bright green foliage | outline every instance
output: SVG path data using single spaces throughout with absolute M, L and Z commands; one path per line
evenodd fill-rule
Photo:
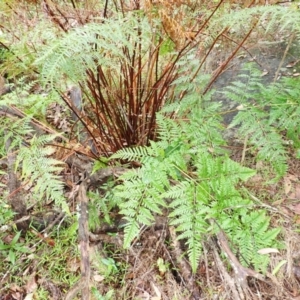
M 218 111 L 218 105 L 211 104 L 209 97 L 203 99 L 194 93 L 194 101 L 191 97 L 182 101 L 176 110 L 177 118 L 173 120 L 161 114 L 157 116 L 160 141 L 151 143 L 149 147 L 139 147 L 120 150 L 112 157 L 127 160 L 135 160 L 142 163 L 141 168 L 129 171 L 120 177 L 121 183 L 117 186 L 115 196 L 122 201 L 121 210 L 126 219 L 124 247 L 129 247 L 131 242 L 139 233 L 140 225 L 152 225 L 155 214 L 161 214 L 164 207 L 168 207 L 170 224 L 175 226 L 179 233 L 178 238 L 186 241 L 188 257 L 195 272 L 201 253 L 203 241 L 222 228 L 234 245 L 244 259 L 243 264 L 252 264 L 259 270 L 264 270 L 268 263 L 268 257 L 257 254 L 260 248 L 274 246 L 276 236 L 280 230 L 269 230 L 269 220 L 263 209 L 255 213 L 252 201 L 248 199 L 244 199 L 236 188 L 241 181 L 245 181 L 255 174 L 254 170 L 244 167 L 230 159 L 221 146 L 225 143 L 220 134 L 220 122 Z
M 237 126 L 240 138 L 248 138 L 250 144 L 258 151 L 257 160 L 263 160 L 269 163 L 273 168 L 278 178 L 284 175 L 287 170 L 287 153 L 286 146 L 291 143 L 295 145 L 296 149 L 300 147 L 299 133 L 300 123 L 299 115 L 300 113 L 300 91 L 299 86 L 300 80 L 297 78 L 285 78 L 281 83 L 271 84 L 264 86 L 261 82 L 261 72 L 255 69 L 250 64 L 246 68 L 247 73 L 243 73 L 238 77 L 238 81 L 234 82 L 228 87 L 225 93 L 227 97 L 243 106 L 232 122 L 231 127 Z M 284 137 L 283 132 L 287 132 L 286 137 L 292 141 L 287 141 Z
M 1 118 L 0 121 L 0 156 L 4 158 L 7 154 L 7 150 L 12 150 L 12 149 L 21 147 L 25 136 L 30 134 L 32 133 L 32 129 L 29 124 L 30 119 L 29 118 L 19 119 L 15 119 L 13 123 L 10 119 Z M 7 142 L 9 141 L 10 143 Z
M 241 219 L 239 223 L 236 231 L 232 238 L 233 243 L 239 245 L 238 251 L 240 254 L 240 258 L 241 262 L 245 264 L 249 264 L 253 265 L 255 269 L 260 270 L 266 270 L 268 262 L 263 255 L 255 255 L 255 259 L 252 253 L 256 253 L 258 249 L 267 248 L 274 240 L 281 230 L 278 228 L 268 230 L 269 226 L 270 218 L 266 216 L 266 212 L 263 210 L 249 211 L 243 210 L 241 215 Z M 256 242 L 259 241 L 259 244 Z
M 0 238 L 0 246 L 1 260 L 7 259 L 13 266 L 16 262 L 16 258 L 21 256 L 22 253 L 28 253 L 29 251 L 29 249 L 23 246 L 23 243 L 18 243 L 18 241 L 20 237 L 21 232 L 18 232 L 9 244 L 5 244 Z
M 10 126 L 2 127 L 6 130 L 0 130 L 1 140 L 5 143 L 8 137 L 13 137 L 11 147 L 18 146 L 19 151 L 17 152 L 16 163 L 16 171 L 21 165 L 21 175 L 24 180 L 33 184 L 34 188 L 32 191 L 37 199 L 42 200 L 52 199 L 59 205 L 65 205 L 65 200 L 63 196 L 63 184 L 60 176 L 59 175 L 62 168 L 62 162 L 49 157 L 56 150 L 50 146 L 46 146 L 47 143 L 52 142 L 56 135 L 49 135 L 35 136 L 31 139 L 29 144 L 25 143 L 26 134 L 32 131 L 28 124 L 28 119 L 21 119 L 12 125 L 10 120 Z M 3 156 L 6 156 L 4 146 L 4 144 L 1 144 Z M 63 208 L 67 210 L 67 206 Z M 4 123 L 6 121 L 0 120 Z
M 102 295 L 101 294 L 97 289 L 98 288 L 93 287 L 92 286 L 91 291 L 96 300 L 108 300 L 113 299 L 114 294 L 114 290 L 109 290 L 104 296 Z
M 1 201 L 0 204 L 0 226 L 7 225 L 9 221 L 13 218 L 14 214 L 14 213 L 11 209 L 9 205 L 3 201 Z

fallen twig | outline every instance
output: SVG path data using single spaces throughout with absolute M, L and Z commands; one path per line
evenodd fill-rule
M 260 280 L 265 281 L 265 280 L 264 276 L 257 272 L 246 267 L 242 266 L 236 257 L 231 250 L 228 243 L 225 233 L 221 230 L 217 233 L 217 235 L 218 241 L 221 248 L 228 259 L 234 271 L 236 279 L 238 284 L 243 287 L 247 287 L 247 277 L 250 276 L 256 278 Z
M 65 300 L 72 300 L 81 290 L 81 300 L 90 300 L 90 269 L 89 246 L 89 242 L 88 219 L 88 199 L 86 193 L 86 181 L 83 181 L 80 185 L 78 193 L 78 199 L 80 203 L 80 212 L 78 233 L 79 237 L 79 245 L 81 257 L 81 278 L 69 291 L 65 297 Z

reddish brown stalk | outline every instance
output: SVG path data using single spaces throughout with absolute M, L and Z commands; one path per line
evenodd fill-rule
M 225 62 L 223 62 L 219 68 L 218 68 L 207 86 L 204 91 L 203 94 L 207 93 L 207 92 L 218 77 L 223 71 L 231 60 L 232 60 L 251 34 L 253 30 L 256 27 L 257 21 L 252 27 L 247 34 L 243 39 L 239 45 L 232 51 L 231 55 L 227 58 Z
M 119 74 L 114 70 L 104 69 L 100 64 L 96 71 L 88 70 L 85 84 L 80 84 L 85 98 L 86 115 L 78 116 L 89 134 L 93 139 L 99 151 L 104 156 L 125 146 L 149 144 L 149 140 L 156 138 L 156 113 L 161 109 L 165 102 L 165 97 L 173 88 L 172 84 L 180 74 L 176 63 L 189 52 L 199 46 L 200 40 L 199 35 L 203 32 L 224 1 L 220 0 L 209 15 L 196 30 L 196 24 L 191 24 L 194 33 L 192 39 L 182 34 L 183 43 L 177 54 L 168 56 L 168 62 L 161 61 L 160 48 L 164 40 L 162 31 L 159 39 L 153 36 L 153 44 L 146 52 L 142 44 L 143 30 L 138 26 L 136 33 L 140 41 L 135 43 L 133 52 L 124 46 L 123 53 L 126 59 L 119 61 Z M 125 5 L 124 0 L 112 1 L 110 8 L 108 0 L 104 2 L 105 18 L 112 10 L 120 11 L 125 15 L 127 11 L 139 10 L 139 1 L 131 6 Z M 48 5 L 47 10 L 53 21 L 66 31 L 67 19 L 63 11 L 58 9 L 57 5 Z M 220 36 L 228 29 L 224 29 L 215 40 L 191 79 L 194 80 Z M 173 93 L 167 101 L 172 101 Z M 78 15 L 76 20 L 81 23 Z M 129 42 L 132 36 L 127 36 Z M 107 59 L 110 59 L 109 55 L 107 52 Z M 151 12 L 148 16 L 151 20 Z
M 242 49 L 250 56 L 252 60 L 256 62 L 261 68 L 262 66 L 256 58 L 256 57 L 251 54 L 251 52 L 249 52 L 247 48 L 242 45 L 241 48 Z M 226 39 L 227 39 L 233 43 L 237 45 L 238 45 L 238 42 L 237 42 L 233 39 L 227 35 L 226 34 L 222 34 L 222 36 Z
M 205 27 L 211 19 L 215 14 L 220 7 L 221 5 L 224 1 L 225 0 L 221 0 L 217 5 L 210 15 L 205 21 L 197 32 L 196 32 L 195 36 L 197 36 L 201 31 L 202 33 L 203 28 L 205 28 Z
M 46 1 L 43 2 L 44 9 L 46 13 L 50 16 L 52 21 L 56 24 L 65 32 L 67 32 L 67 30 L 65 26 L 60 20 L 57 16 L 55 10 L 58 10 L 57 6 L 51 1 L 51 2 L 46 0 Z M 61 12 L 60 13 L 61 15 Z
M 221 36 L 229 29 L 227 28 L 225 28 L 215 39 L 211 45 L 209 49 L 206 54 L 202 60 L 200 64 L 190 81 L 190 83 L 193 82 L 203 65 L 209 55 L 213 49 L 216 43 L 220 37 Z

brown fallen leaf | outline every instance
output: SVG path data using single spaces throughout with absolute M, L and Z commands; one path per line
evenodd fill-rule
M 96 282 L 102 282 L 105 278 L 105 276 L 97 274 L 93 276 L 93 280 Z
M 73 273 L 78 271 L 80 268 L 80 260 L 76 257 L 72 258 L 67 260 L 67 269 L 68 271 Z
M 278 200 L 274 202 L 273 201 L 273 206 L 278 206 L 282 204 L 282 203 L 287 199 L 283 198 Z
M 150 283 L 151 285 L 151 287 L 154 293 L 156 294 L 155 297 L 150 298 L 153 300 L 161 300 L 161 292 L 159 288 L 152 282 Z
M 261 77 L 266 76 L 269 72 L 266 70 L 265 69 L 261 75 L 260 74 Z
M 298 225 L 300 224 L 300 218 L 298 215 L 295 219 L 294 217 L 294 223 Z
M 11 297 L 15 300 L 22 300 L 23 296 L 22 297 L 22 293 L 18 292 L 15 292 L 11 294 Z
M 274 248 L 264 248 L 259 250 L 256 252 L 263 255 L 266 254 L 275 253 L 279 253 L 278 249 Z
M 288 195 L 291 190 L 292 186 L 291 180 L 290 180 L 288 176 L 284 177 L 284 187 L 285 195 Z
M 286 65 L 286 68 L 291 68 L 295 66 L 300 60 L 298 58 L 298 60 L 290 62 Z
M 253 176 L 249 179 L 249 180 L 248 182 L 253 184 L 257 183 L 261 183 L 263 180 L 262 176 L 258 174 L 257 174 Z
M 281 209 L 282 213 L 283 213 L 288 216 L 293 217 L 293 212 L 292 214 L 293 208 L 294 207 L 287 207 L 281 206 Z
M 288 198 L 294 200 L 300 200 L 300 186 L 298 183 L 293 189 L 293 191 L 289 194 Z
M 38 286 L 36 280 L 36 272 L 33 272 L 29 277 L 27 282 L 25 286 L 24 287 L 27 294 L 33 293 L 37 288 Z
M 296 214 L 300 215 L 300 203 L 294 206 L 291 206 L 290 209 Z
M 22 296 L 24 291 L 23 290 L 22 288 L 15 284 L 12 284 L 10 287 L 11 295 L 12 299 L 17 300 L 22 300 L 23 296 Z
M 287 177 L 293 182 L 299 182 L 298 176 L 292 174 L 288 174 Z
M 29 293 L 29 295 L 28 293 L 24 299 L 25 300 L 32 300 L 34 295 L 34 293 Z

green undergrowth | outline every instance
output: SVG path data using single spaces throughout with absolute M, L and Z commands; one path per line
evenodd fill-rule
M 63 193 L 64 186 L 60 175 L 63 168 L 64 162 L 54 159 L 52 155 L 56 152 L 56 148 L 50 145 L 55 144 L 55 139 L 63 134 L 52 130 L 53 134 L 39 129 L 39 125 L 33 125 L 44 119 L 39 116 L 44 116 L 48 105 L 54 101 L 58 100 L 57 93 L 53 92 L 46 96 L 34 94 L 30 92 L 35 82 L 27 84 L 23 82 L 29 79 L 21 78 L 16 85 L 13 92 L 1 97 L 1 107 L 4 111 L 10 107 L 17 107 L 23 114 L 22 118 L 13 115 L 7 118 L 3 117 L 0 118 L 0 159 L 5 159 L 14 152 L 16 158 L 13 164 L 13 168 L 20 171 L 20 179 L 34 186 L 31 191 L 32 197 L 41 202 L 50 199 L 54 200 L 57 206 L 62 206 L 64 210 L 68 211 L 68 207 L 65 200 Z
M 254 201 L 245 190 L 245 184 L 257 171 L 232 160 L 225 138 L 221 105 L 214 101 L 216 96 L 212 93 L 201 95 L 209 79 L 201 74 L 199 54 L 202 36 L 208 37 L 206 48 L 211 50 L 215 42 L 214 38 L 229 28 L 235 28 L 237 36 L 247 34 L 256 19 L 262 28 L 267 23 L 266 34 L 279 23 L 290 32 L 299 32 L 299 14 L 297 10 L 288 10 L 278 5 L 239 10 L 214 18 L 208 26 L 209 30 L 202 35 L 197 46 L 183 55 L 177 53 L 175 47 L 162 47 L 156 65 L 151 63 L 153 52 L 146 52 L 153 47 L 152 33 L 157 31 L 142 14 L 132 15 L 89 24 L 58 34 L 55 26 L 41 26 L 19 40 L 6 55 L 4 71 L 12 78 L 23 73 L 29 74 L 28 78 L 20 78 L 14 86 L 13 92 L 1 97 L 1 106 L 15 106 L 24 113 L 24 118 L 11 117 L 0 119 L 0 157 L 5 159 L 11 153 L 16 154 L 15 170 L 19 172 L 21 180 L 31 186 L 31 197 L 40 204 L 51 199 L 58 206 L 68 211 L 62 175 L 62 162 L 53 159 L 56 148 L 50 146 L 58 135 L 39 134 L 32 124 L 32 117 L 44 123 L 48 105 L 53 102 L 62 103 L 60 92 L 65 89 L 66 82 L 79 83 L 85 90 L 84 101 L 99 105 L 91 118 L 109 140 L 114 137 L 120 146 L 125 141 L 109 126 L 117 124 L 112 114 L 103 124 L 104 113 L 97 96 L 108 101 L 119 114 L 119 120 L 127 132 L 133 133 L 142 126 L 133 127 L 128 120 L 130 115 L 139 120 L 140 114 L 131 108 L 143 107 L 146 98 L 140 98 L 141 102 L 128 101 L 117 103 L 115 91 L 121 86 L 126 93 L 138 90 L 134 81 L 130 86 L 120 73 L 124 69 L 131 79 L 143 74 L 137 82 L 142 85 L 153 77 L 158 77 L 162 62 L 174 55 L 175 61 L 173 67 L 178 72 L 163 88 L 162 105 L 167 104 L 156 116 L 145 113 L 141 119 L 153 122 L 158 138 L 147 146 L 122 149 L 111 156 L 110 162 L 134 162 L 142 167 L 130 169 L 99 192 L 90 192 L 90 209 L 89 224 L 91 231 L 99 226 L 99 211 L 104 222 L 111 223 L 111 211 L 116 208 L 125 218 L 125 231 L 124 248 L 130 247 L 133 239 L 139 236 L 141 227 L 153 225 L 156 215 L 168 212 L 169 224 L 176 228 L 178 236 L 186 245 L 186 252 L 195 273 L 199 264 L 204 243 L 223 229 L 233 250 L 242 264 L 266 273 L 270 258 L 257 252 L 263 248 L 280 248 L 280 228 L 272 228 L 271 214 L 260 202 Z M 245 143 L 243 147 L 255 157 L 256 162 L 264 162 L 266 171 L 266 181 L 276 182 L 285 175 L 288 169 L 287 160 L 290 154 L 299 159 L 300 153 L 300 102 L 299 78 L 287 78 L 278 83 L 267 85 L 262 84 L 260 71 L 249 65 L 244 73 L 224 91 L 227 98 L 237 103 L 237 114 L 230 126 L 236 130 L 236 138 Z M 56 243 L 52 246 L 36 241 L 37 246 L 30 248 L 35 242 L 35 237 L 30 235 L 25 240 L 16 232 L 10 244 L 2 241 L 6 233 L 0 233 L 1 265 L 2 277 L 9 268 L 11 275 L 11 282 L 34 261 L 38 265 L 39 275 L 60 283 L 66 290 L 76 282 L 80 271 L 70 271 L 67 264 L 74 258 L 74 265 L 78 259 L 76 221 L 72 227 L 58 230 L 53 238 Z M 112 281 L 123 272 L 124 267 L 112 259 L 99 257 L 98 271 Z M 141 68 L 133 77 L 135 67 L 125 54 L 136 56 L 134 44 L 141 50 L 138 65 L 149 65 L 149 70 L 156 70 L 155 74 L 149 74 Z M 13 220 L 13 212 L 0 202 L 0 222 L 2 226 Z M 43 92 L 32 93 L 35 85 L 43 88 Z M 151 97 L 156 84 L 149 88 Z M 136 34 L 139 28 L 143 28 L 143 34 Z M 119 101 L 126 94 L 121 91 Z M 1 176 L 7 176 L 4 171 L 0 170 Z M 163 33 L 158 40 L 165 38 Z M 164 43 L 171 41 L 169 36 Z M 128 106 L 126 112 L 122 105 Z M 145 57 L 150 57 L 149 64 Z M 170 104 L 175 99 L 181 99 Z
M 18 278 L 20 287 L 27 283 L 32 274 L 35 273 L 37 282 L 49 281 L 63 289 L 65 288 L 68 290 L 78 280 L 79 272 L 79 256 L 77 244 L 77 224 L 75 223 L 67 228 L 60 228 L 50 237 L 43 240 L 35 234 L 28 232 L 25 237 L 21 237 L 20 234 L 15 234 L 13 241 L 5 245 L 7 249 L 1 250 L 1 277 L 4 276 L 5 270 L 10 270 L 9 275 L 5 281 L 8 286 L 12 283 L 16 283 L 14 278 Z M 9 256 L 5 258 L 6 254 L 10 249 L 14 254 L 14 259 L 12 262 Z M 42 294 L 46 294 L 41 285 L 35 293 Z M 0 244 L 0 248 L 4 245 Z M 4 284 L 3 289 L 6 289 Z
M 187 97 L 179 103 L 168 106 L 157 115 L 158 141 L 152 141 L 148 147 L 134 147 L 118 151 L 112 158 L 128 161 L 138 161 L 142 166 L 137 169 L 131 169 L 120 177 L 113 196 L 114 202 L 120 202 L 120 209 L 126 220 L 124 246 L 129 248 L 133 239 L 138 236 L 142 225 L 153 225 L 155 215 L 163 213 L 164 209 L 168 207 L 170 224 L 174 226 L 178 233 L 178 239 L 185 241 L 187 252 L 192 268 L 196 271 L 202 252 L 203 242 L 221 230 L 225 232 L 235 253 L 239 253 L 241 262 L 246 266 L 253 266 L 257 271 L 265 272 L 269 262 L 269 256 L 258 254 L 259 249 L 272 247 L 277 248 L 283 246 L 276 240 L 281 228 L 271 228 L 269 212 L 262 205 L 248 198 L 240 189 L 247 180 L 256 174 L 255 170 L 246 167 L 230 158 L 230 153 L 225 150 L 226 142 L 222 136 L 221 106 L 211 101 L 212 95 L 201 96 L 194 90 L 190 90 Z M 250 65 L 248 75 L 242 75 L 244 84 L 240 80 L 227 89 L 226 95 L 243 106 L 234 119 L 230 127 L 237 127 L 237 135 L 242 139 L 248 137 L 248 146 L 256 151 L 256 160 L 261 161 L 270 166 L 269 179 L 275 182 L 287 172 L 288 149 L 298 152 L 299 136 L 297 132 L 299 117 L 299 90 L 298 79 L 286 79 L 279 83 L 266 87 L 260 83 L 260 72 Z
M 97 220 L 99 209 L 104 221 L 111 223 L 110 212 L 116 205 L 126 220 L 124 247 L 130 247 L 132 240 L 139 235 L 141 226 L 153 224 L 155 215 L 164 213 L 167 208 L 170 225 L 175 226 L 179 238 L 185 242 L 188 257 L 195 272 L 202 253 L 203 243 L 221 229 L 225 232 L 235 253 L 239 253 L 240 261 L 247 266 L 253 266 L 257 271 L 265 272 L 269 262 L 268 255 L 260 255 L 257 251 L 263 248 L 277 248 L 282 246 L 278 240 L 279 228 L 272 228 L 270 214 L 262 205 L 247 197 L 244 192 L 244 183 L 256 174 L 255 170 L 246 167 L 231 159 L 226 147 L 227 141 L 223 138 L 222 109 L 220 104 L 211 100 L 215 97 L 213 92 L 202 96 L 199 90 L 207 82 L 205 77 L 198 76 L 192 85 L 182 78 L 177 82 L 175 93 L 186 93 L 182 101 L 168 105 L 157 115 L 157 124 L 158 140 L 150 142 L 149 146 L 126 148 L 112 155 L 111 160 L 133 161 L 141 163 L 141 168 L 131 169 L 118 178 L 117 182 L 108 182 L 101 193 L 91 192 L 90 215 L 90 230 L 99 227 Z M 268 179 L 277 180 L 283 176 L 287 170 L 288 149 L 299 156 L 299 134 L 298 130 L 299 100 L 298 78 L 293 78 L 265 87 L 260 81 L 260 72 L 250 65 L 243 76 L 227 88 L 226 96 L 237 103 L 240 109 L 230 126 L 236 128 L 238 137 L 243 141 L 247 136 L 248 146 L 258 161 L 262 161 L 271 167 Z M 2 132 L 4 142 L 10 137 L 14 137 L 12 147 L 19 147 L 17 161 L 23 170 L 21 174 L 24 180 L 28 179 L 41 184 L 36 184 L 35 195 L 40 198 L 44 194 L 50 198 L 58 199 L 57 204 L 61 203 L 62 186 L 57 177 L 61 169 L 51 157 L 51 149 L 46 146 L 54 137 L 34 136 L 24 144 L 25 137 L 32 135 L 32 129 L 28 124 L 29 120 L 25 118 Z M 54 264 L 47 267 L 67 285 L 75 281 L 76 276 L 69 280 L 62 261 L 55 263 L 46 257 L 53 257 L 48 248 L 39 259 L 41 265 Z M 53 250 L 54 256 L 61 252 L 63 257 L 70 248 L 61 242 Z M 13 258 L 17 262 L 22 253 L 15 247 L 11 248 L 18 254 Z M 1 150 L 4 156 L 6 150 L 3 143 Z M 68 234 L 72 247 L 76 246 Z
M 245 147 L 249 147 L 251 152 L 255 154 L 256 161 L 262 161 L 269 165 L 270 173 L 274 175 L 274 182 L 287 173 L 287 167 L 288 152 L 291 145 L 295 152 L 294 156 L 298 159 L 300 158 L 300 122 L 299 118 L 300 108 L 300 100 L 299 78 L 287 77 L 283 78 L 280 82 L 273 83 L 266 85 L 262 83 L 261 76 L 261 72 L 249 64 L 245 68 L 243 73 L 238 76 L 237 80 L 227 87 L 224 93 L 226 97 L 238 104 L 239 112 L 231 123 L 230 128 L 237 127 L 237 136 L 242 140 L 248 141 Z

